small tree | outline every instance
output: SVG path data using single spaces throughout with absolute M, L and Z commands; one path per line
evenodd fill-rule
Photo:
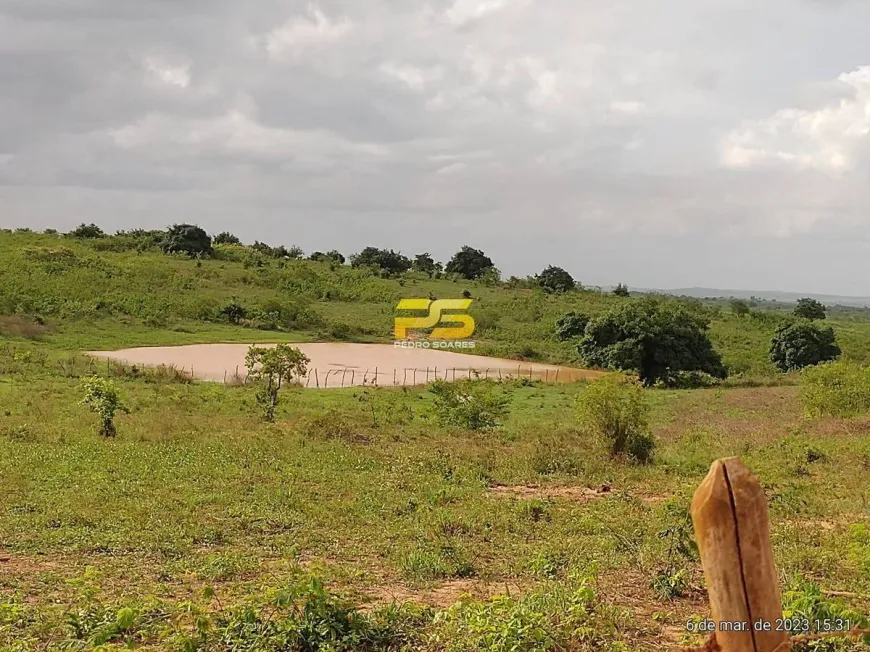
M 452 383 L 438 379 L 429 384 L 429 389 L 435 396 L 435 413 L 440 423 L 473 430 L 490 430 L 498 427 L 509 412 L 511 396 L 494 382 L 486 380 L 463 380 Z
M 83 385 L 85 396 L 81 403 L 86 405 L 99 416 L 101 421 L 100 434 L 105 437 L 114 437 L 117 433 L 114 418 L 118 411 L 127 413 L 128 409 L 123 405 L 118 394 L 117 388 L 111 380 L 97 376 L 93 376 L 84 380 Z
M 820 302 L 812 298 L 800 298 L 792 314 L 796 317 L 809 320 L 826 320 L 826 307 Z
M 326 253 L 318 252 L 312 253 L 309 257 L 310 260 L 318 262 L 331 263 L 341 265 L 345 264 L 345 256 L 336 250 L 332 250 Z
M 580 355 L 587 365 L 606 369 L 637 371 L 644 385 L 651 385 L 659 381 L 670 383 L 679 372 L 700 371 L 719 379 L 727 377 L 727 372 L 718 353 L 714 350 L 707 334 L 708 320 L 676 304 L 647 299 L 626 302 L 589 322 L 579 346 Z
M 567 341 L 582 336 L 590 319 L 587 315 L 573 311 L 565 314 L 556 320 L 555 327 L 555 334 L 557 339 L 561 341 Z
M 412 266 L 413 270 L 419 272 L 428 274 L 430 278 L 435 274 L 443 271 L 443 265 L 440 263 L 435 261 L 429 253 L 423 253 L 415 256 Z
M 106 237 L 106 235 L 100 227 L 95 224 L 85 224 L 83 223 L 68 233 L 67 236 L 69 237 L 81 239 L 97 239 Z
M 730 302 L 730 307 L 732 312 L 735 316 L 742 317 L 748 315 L 750 312 L 750 306 L 746 301 L 738 299 L 732 299 Z
M 257 392 L 257 402 L 263 411 L 263 418 L 269 422 L 274 422 L 278 400 L 278 394 L 283 384 L 305 376 L 307 372 L 307 366 L 310 360 L 298 349 L 286 344 L 279 344 L 275 347 L 265 348 L 250 346 L 246 356 L 246 366 L 251 378 L 260 383 L 260 387 Z
M 468 246 L 463 246 L 453 257 L 446 266 L 445 271 L 448 273 L 455 273 L 469 280 L 475 280 L 481 278 L 490 270 L 495 268 L 492 260 L 481 251 Z
M 213 254 L 211 239 L 203 229 L 195 225 L 185 224 L 177 224 L 168 228 L 161 247 L 165 253 L 184 253 L 191 257 Z
M 556 293 L 568 292 L 576 287 L 576 283 L 572 276 L 565 270 L 559 267 L 549 266 L 538 275 L 537 280 L 540 286 L 546 291 Z
M 630 293 L 627 285 L 620 283 L 612 290 L 613 295 L 620 297 L 629 297 Z
M 221 317 L 226 318 L 231 324 L 238 324 L 247 317 L 247 310 L 243 305 L 239 303 L 238 299 L 234 298 L 218 312 Z
M 608 443 L 611 455 L 615 456 L 625 453 L 637 461 L 644 463 L 650 462 L 655 445 L 655 441 L 649 431 L 648 421 L 650 409 L 644 390 L 640 383 L 632 377 L 615 372 L 593 382 L 578 395 L 576 409 L 581 426 L 588 431 L 604 438 Z
M 242 243 L 240 239 L 234 235 L 228 232 L 222 232 L 213 237 L 213 244 L 218 245 L 218 244 L 241 245 Z
M 781 371 L 786 372 L 799 369 L 835 359 L 840 356 L 841 350 L 837 344 L 834 332 L 831 327 L 823 328 L 805 320 L 796 320 L 781 324 L 776 330 L 771 342 L 770 359 Z
M 351 267 L 369 267 L 376 268 L 389 275 L 397 275 L 405 272 L 411 269 L 412 265 L 410 259 L 403 255 L 392 250 L 382 249 L 378 249 L 374 247 L 366 247 L 359 253 L 350 257 Z

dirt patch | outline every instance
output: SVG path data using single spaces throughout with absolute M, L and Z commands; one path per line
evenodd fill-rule
M 556 486 L 522 485 L 511 486 L 501 485 L 495 485 L 489 489 L 489 493 L 494 496 L 512 498 L 539 499 L 558 498 L 579 501 L 596 499 L 610 495 L 612 491 L 609 486 L 603 485 L 597 488 L 592 488 L 580 486 Z
M 461 600 L 466 594 L 476 600 L 488 600 L 497 595 L 520 595 L 525 591 L 521 585 L 511 582 L 488 582 L 481 580 L 449 580 L 434 588 L 416 591 L 400 585 L 388 587 L 376 587 L 367 592 L 375 604 L 403 603 L 407 602 L 441 608 L 446 608 Z
M 0 574 L 8 576 L 14 576 L 23 577 L 30 576 L 45 572 L 56 570 L 60 566 L 55 562 L 37 557 L 15 555 L 0 549 Z

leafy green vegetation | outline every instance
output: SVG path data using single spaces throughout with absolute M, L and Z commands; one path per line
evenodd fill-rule
M 802 319 L 781 324 L 776 330 L 772 340 L 770 354 L 772 362 L 784 372 L 802 369 L 806 367 L 833 360 L 840 356 L 842 352 L 836 341 L 835 333 L 831 327 L 820 327 L 806 320 Z
M 870 411 L 870 368 L 855 364 L 841 361 L 806 368 L 801 375 L 800 399 L 806 413 L 809 417 L 818 417 L 828 415 L 846 418 L 859 416 Z
M 276 402 L 265 396 L 275 421 L 262 420 L 264 378 L 252 383 L 204 383 L 170 367 L 140 368 L 88 358 L 81 351 L 137 346 L 213 342 L 390 341 L 398 298 L 472 296 L 478 352 L 580 365 L 576 340 L 557 338 L 555 320 L 570 312 L 595 318 L 638 301 L 590 290 L 549 293 L 526 281 L 469 280 L 427 266 L 391 277 L 329 259 L 306 260 L 291 247 L 247 247 L 226 236 L 213 241 L 211 258 L 162 253 L 160 233 L 139 232 L 99 237 L 89 228 L 80 237 L 0 232 L 0 650 L 305 650 L 524 651 L 669 649 L 702 643 L 684 624 L 709 614 L 687 509 L 712 460 L 738 454 L 759 478 L 769 499 L 775 560 L 786 581 L 783 594 L 786 611 L 803 617 L 863 623 L 870 604 L 870 524 L 867 517 L 867 475 L 870 464 L 865 364 L 870 361 L 870 324 L 864 311 L 827 310 L 845 361 L 781 375 L 768 358 L 771 337 L 792 311 L 787 306 L 755 305 L 749 314 L 733 315 L 727 303 L 656 298 L 663 310 L 679 310 L 709 321 L 708 338 L 730 372 L 728 381 L 703 389 L 648 388 L 615 376 L 593 383 L 548 384 L 537 380 L 473 381 L 399 389 L 374 387 L 306 391 L 285 377 Z M 868 643 L 839 637 L 804 645 L 817 650 L 868 650 Z M 116 437 L 95 436 L 109 406 Z M 623 453 L 649 463 L 626 464 Z
M 592 385 L 578 396 L 577 409 L 580 424 L 591 432 L 607 440 L 611 455 L 615 456 L 626 453 L 632 458 L 641 462 L 650 462 L 656 442 L 649 433 L 648 421 L 650 409 L 647 398 L 641 385 L 632 377 L 616 373 L 606 375 Z

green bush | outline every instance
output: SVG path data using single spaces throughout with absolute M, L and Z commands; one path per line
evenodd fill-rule
M 577 414 L 581 427 L 594 434 L 603 438 L 608 442 L 611 455 L 625 454 L 642 463 L 650 462 L 656 444 L 649 431 L 648 421 L 650 409 L 643 387 L 632 377 L 623 374 L 613 373 L 593 382 L 577 396 Z
M 820 301 L 810 298 L 803 298 L 798 300 L 797 304 L 793 312 L 793 316 L 809 320 L 822 320 L 826 319 L 826 308 Z
M 499 383 L 486 380 L 464 380 L 451 383 L 438 379 L 429 384 L 429 389 L 435 396 L 434 404 L 436 416 L 441 424 L 461 427 L 470 430 L 490 430 L 498 427 L 509 412 L 511 397 Z
M 807 368 L 801 373 L 800 401 L 806 414 L 811 417 L 827 415 L 842 417 L 856 416 L 870 411 L 870 368 L 851 362 L 840 361 Z
M 492 260 L 481 251 L 466 245 L 461 248 L 451 259 L 447 264 L 445 268 L 446 273 L 451 274 L 457 274 L 463 278 L 469 280 L 475 280 L 480 279 L 489 272 L 495 268 Z
M 118 411 L 126 412 L 127 408 L 122 403 L 115 385 L 111 380 L 97 376 L 93 376 L 84 380 L 83 385 L 85 396 L 81 403 L 87 406 L 100 417 L 101 423 L 100 434 L 105 437 L 114 437 L 117 432 L 114 422 L 114 417 Z
M 837 344 L 834 332 L 831 327 L 823 328 L 805 320 L 783 322 L 776 330 L 770 346 L 770 359 L 781 371 L 786 372 L 800 369 L 827 361 L 833 360 L 840 356 L 841 350 Z
M 555 327 L 555 336 L 560 341 L 567 341 L 577 337 L 583 336 L 587 325 L 591 319 L 587 315 L 572 311 L 563 315 L 556 320 Z
M 436 630 L 432 642 L 436 649 L 452 652 L 543 652 L 551 650 L 610 649 L 605 647 L 605 637 L 616 633 L 607 629 L 608 619 L 603 618 L 593 590 L 587 581 L 573 579 L 569 584 L 554 583 L 520 597 L 505 595 L 497 596 L 486 602 L 461 601 L 436 616 Z
M 418 649 L 420 632 L 431 617 L 428 613 L 410 605 L 381 608 L 369 613 L 359 612 L 346 601 L 327 592 L 317 579 L 307 578 L 273 592 L 266 604 L 252 604 L 220 613 L 211 627 L 205 627 L 199 637 L 188 641 L 187 649 L 251 651 L 284 650 L 291 652 L 313 652 L 318 650 L 336 652 Z
M 667 383 L 674 374 L 685 371 L 699 371 L 721 379 L 728 375 L 718 352 L 714 350 L 707 333 L 709 320 L 696 310 L 673 303 L 644 299 L 626 303 L 590 321 L 578 348 L 581 357 L 590 366 L 614 370 L 636 370 L 645 386 L 661 381 Z
M 213 251 L 211 237 L 200 227 L 189 224 L 177 224 L 168 228 L 161 247 L 165 253 L 182 253 L 191 257 L 211 255 Z
M 537 279 L 539 284 L 545 291 L 553 293 L 566 292 L 575 289 L 577 284 L 572 276 L 565 270 L 559 267 L 549 266 L 541 272 Z

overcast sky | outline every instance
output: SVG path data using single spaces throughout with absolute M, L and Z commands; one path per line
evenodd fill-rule
M 664 288 L 702 286 L 870 295 L 870 1 L 853 0 L 323 0 L 0 0 L 0 227 L 67 228 L 92 220 L 110 231 L 193 221 L 213 233 L 228 229 L 243 239 L 351 253 L 371 244 L 446 259 L 463 243 L 484 249 L 506 275 L 536 273 L 549 263 L 565 267 L 582 283 Z

